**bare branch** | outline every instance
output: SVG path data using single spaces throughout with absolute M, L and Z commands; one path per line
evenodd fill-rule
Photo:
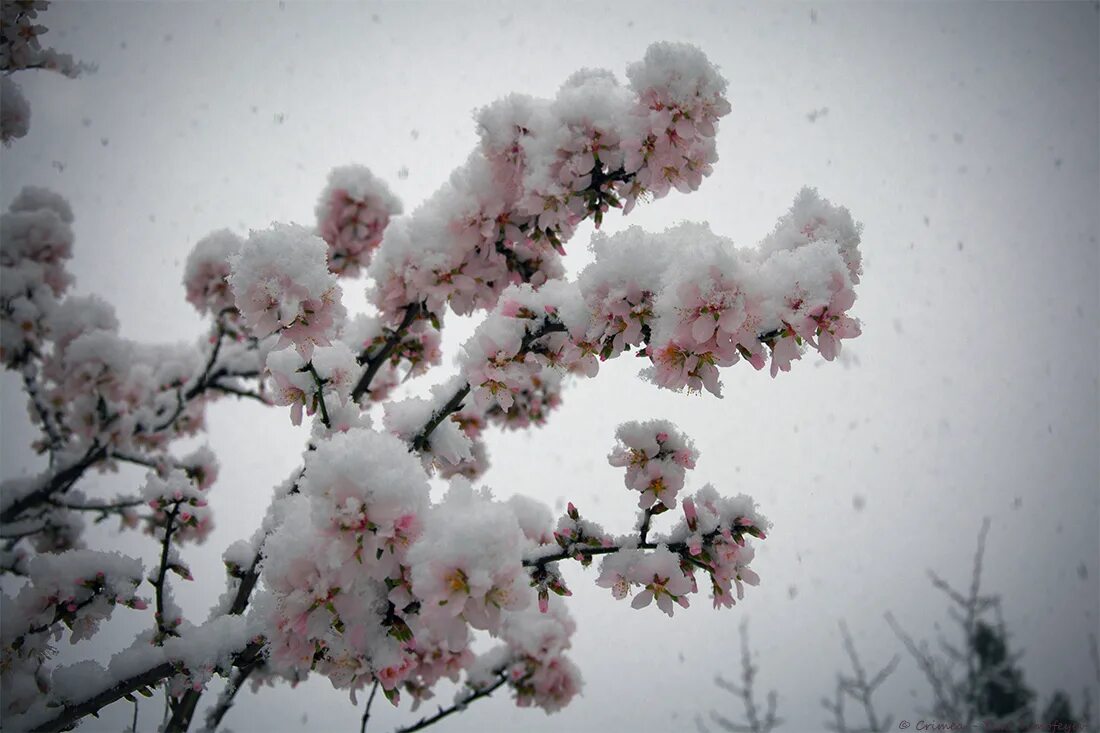
M 717 685 L 739 697 L 745 712 L 745 722 L 731 721 L 715 711 L 711 712 L 711 720 L 725 730 L 735 733 L 770 733 L 782 723 L 782 719 L 776 718 L 777 698 L 775 691 L 770 691 L 766 697 L 766 708 L 762 718 L 759 712 L 755 697 L 754 685 L 758 668 L 752 661 L 747 624 L 747 620 L 743 620 L 740 625 L 742 680 L 739 687 L 718 676 L 714 679 Z
M 397 729 L 394 733 L 412 733 L 426 728 L 442 720 L 456 712 L 464 710 L 471 703 L 479 699 L 489 696 L 507 682 L 508 678 L 503 669 L 494 672 L 495 679 L 491 684 L 475 690 L 461 700 L 446 708 L 440 707 L 437 713 L 431 716 L 423 718 L 410 726 Z

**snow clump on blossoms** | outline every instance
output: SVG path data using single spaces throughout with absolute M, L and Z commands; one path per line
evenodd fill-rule
M 316 345 L 328 346 L 338 324 L 345 316 L 340 300 L 341 292 L 326 264 L 324 242 L 304 228 L 296 225 L 276 224 L 266 230 L 252 231 L 238 253 L 230 257 L 231 271 L 229 278 L 237 307 L 254 334 L 260 338 L 276 332 L 281 336 L 276 348 L 292 345 L 308 361 Z
M 337 275 L 354 277 L 369 264 L 372 254 L 379 244 L 391 217 L 402 213 L 401 203 L 391 192 L 386 184 L 362 166 L 347 166 L 333 169 L 316 207 L 317 231 L 329 246 L 328 261 L 330 270 Z
M 100 623 L 110 617 L 115 607 L 121 605 L 140 610 L 147 607 L 146 601 L 134 594 L 142 581 L 143 569 L 140 561 L 119 554 L 80 550 L 72 550 L 64 553 L 39 555 L 29 561 L 27 571 L 36 582 L 23 586 L 13 599 L 3 594 L 0 610 L 3 622 L 0 627 L 0 663 L 4 672 L 1 686 L 5 714 L 25 711 L 51 687 L 50 676 L 43 663 L 56 652 L 52 643 L 61 633 L 55 625 L 64 624 L 69 630 L 71 643 L 91 637 L 97 630 Z
M 22 365 L 35 354 L 40 354 L 49 335 L 48 320 L 58 305 L 58 300 L 70 286 L 72 278 L 65 269 L 65 264 L 72 257 L 73 234 L 72 230 L 73 214 L 67 202 L 55 193 L 43 188 L 25 187 L 12 202 L 7 212 L 0 216 L 0 358 L 9 369 Z
M 268 620 L 271 651 L 270 664 L 277 673 L 294 677 L 315 669 L 331 678 L 335 686 L 356 689 L 377 678 L 390 692 L 412 668 L 413 660 L 401 645 L 412 637 L 399 615 L 413 600 L 398 598 L 408 592 L 409 548 L 422 532 L 429 501 L 427 480 L 418 461 L 396 437 L 359 428 L 333 435 L 307 455 L 299 494 L 287 497 L 283 524 L 264 542 L 264 592 L 258 611 Z
M 40 12 L 48 7 L 46 0 L 14 0 L 0 4 L 0 113 L 0 140 L 6 147 L 15 139 L 27 135 L 30 117 L 30 107 L 20 88 L 10 77 L 15 72 L 30 69 L 45 69 L 73 78 L 94 68 L 78 61 L 68 54 L 62 54 L 51 48 L 42 48 L 38 37 L 47 32 L 46 26 L 34 22 Z
M 188 257 L 185 266 L 184 283 L 187 301 L 193 305 L 200 314 L 219 314 L 226 310 L 235 308 L 235 302 L 228 279 L 231 272 L 230 259 L 240 251 L 242 244 L 241 238 L 229 230 L 224 229 L 212 233 L 197 242 Z
M 640 197 L 661 198 L 672 184 L 684 191 L 696 189 L 716 158 L 713 141 L 716 120 L 730 110 L 724 96 L 725 83 L 699 50 L 684 44 L 654 44 L 643 61 L 630 68 L 631 88 L 621 87 L 609 71 L 587 70 L 569 78 L 552 101 L 513 95 L 483 109 L 478 116 L 482 144 L 444 186 L 406 220 L 396 220 L 370 270 L 377 285 L 374 302 L 387 317 L 396 320 L 409 305 L 423 303 L 438 321 L 446 304 L 459 315 L 493 307 L 504 288 L 513 283 L 542 284 L 565 274 L 560 261 L 564 246 L 583 219 L 592 216 L 598 225 L 610 207 L 629 211 Z

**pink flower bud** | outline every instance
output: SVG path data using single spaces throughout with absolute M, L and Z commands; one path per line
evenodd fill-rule
M 697 526 L 697 513 L 692 498 L 685 498 L 682 502 L 683 510 L 689 527 L 693 532 Z

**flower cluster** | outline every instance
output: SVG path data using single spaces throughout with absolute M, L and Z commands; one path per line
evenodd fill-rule
M 417 657 L 404 646 L 412 637 L 403 615 L 413 601 L 409 593 L 409 549 L 422 532 L 428 505 L 428 484 L 419 463 L 395 437 L 356 427 L 346 432 L 334 434 L 307 455 L 298 493 L 283 498 L 283 522 L 264 543 L 264 582 L 267 589 L 257 603 L 269 629 L 272 671 L 293 678 L 316 670 L 330 677 L 336 686 L 355 689 L 377 679 L 392 693 L 413 668 Z
M 307 361 L 296 350 L 286 349 L 269 352 L 265 366 L 274 384 L 272 400 L 275 405 L 290 406 L 292 422 L 296 425 L 301 424 L 303 407 L 308 415 L 314 415 L 319 409 L 324 410 L 324 421 L 330 422 L 327 408 L 347 404 L 358 369 L 354 354 L 342 342 L 334 342 L 331 346 L 319 347 L 313 350 L 312 358 Z
M 402 206 L 386 185 L 363 166 L 347 166 L 334 169 L 316 207 L 317 231 L 328 245 L 328 267 L 336 275 L 354 277 L 369 264 L 373 252 L 378 246 L 391 217 L 402 213 Z
M 280 339 L 276 348 L 292 345 L 306 361 L 311 357 L 315 346 L 328 346 L 345 314 L 340 301 L 341 292 L 326 264 L 324 242 L 300 226 L 277 224 L 266 230 L 252 231 L 238 253 L 230 257 L 231 271 L 229 278 L 237 307 L 255 336 L 262 337 L 278 332 Z
M 598 586 L 610 588 L 615 599 L 627 598 L 634 586 L 642 589 L 631 602 L 632 607 L 638 609 L 645 607 L 655 600 L 658 608 L 671 617 L 674 603 L 686 608 L 689 604 L 688 595 L 694 590 L 691 578 L 681 567 L 681 558 L 678 554 L 671 552 L 663 544 L 650 551 L 627 549 L 603 560 L 600 569 L 600 575 L 596 582 Z
M 72 257 L 73 234 L 71 229 L 73 214 L 67 202 L 50 190 L 26 186 L 12 202 L 7 212 L 0 216 L 0 358 L 7 367 L 14 368 L 27 362 L 32 355 L 40 354 L 48 334 L 48 318 L 57 307 L 58 299 L 68 288 L 73 279 L 65 270 L 65 262 Z
M 555 712 L 568 704 L 580 690 L 583 682 L 579 669 L 564 653 L 571 647 L 571 638 L 577 626 L 563 603 L 555 602 L 538 614 L 530 610 L 508 615 L 501 631 L 503 645 L 483 655 L 470 668 L 466 684 L 475 689 L 486 684 L 489 677 L 487 670 L 500 670 L 514 694 L 517 705 L 521 707 L 538 706 L 548 713 Z
M 1 688 L 5 715 L 22 711 L 49 689 L 50 679 L 44 664 L 54 652 L 51 642 L 60 635 L 60 624 L 69 629 L 71 642 L 88 638 L 96 632 L 100 623 L 109 617 L 117 604 L 140 610 L 147 607 L 146 601 L 134 594 L 142 580 L 143 568 L 138 560 L 117 554 L 73 549 L 64 553 L 38 555 L 28 562 L 28 572 L 36 582 L 23 586 L 13 599 L 4 594 L 0 609 L 3 622 L 0 627 L 0 667 L 4 671 Z
M 191 541 L 202 543 L 214 527 L 206 496 L 205 486 L 181 468 L 175 468 L 168 471 L 163 478 L 154 473 L 148 475 L 141 494 L 153 512 L 149 520 L 150 531 L 161 539 L 170 525 L 174 542 Z M 190 572 L 180 562 L 171 568 L 183 578 L 191 580 Z
M 183 282 L 186 292 L 186 299 L 201 314 L 217 314 L 236 309 L 235 301 L 228 279 L 231 273 L 230 259 L 238 254 L 243 243 L 239 236 L 228 230 L 223 229 L 211 233 L 197 242 L 187 258 Z
M 732 606 L 734 586 L 739 600 L 743 597 L 743 584 L 756 585 L 760 578 L 748 567 L 755 554 L 745 537 L 764 539 L 769 522 L 757 513 L 753 501 L 744 495 L 733 498 L 722 497 L 710 484 L 682 500 L 683 518 L 668 534 L 649 542 L 650 520 L 675 506 L 674 492 L 656 491 L 646 481 L 651 465 L 659 465 L 655 472 L 676 476 L 670 486 L 682 487 L 684 467 L 693 467 L 697 455 L 689 440 L 664 421 L 622 424 L 617 433 L 619 444 L 609 457 L 613 465 L 628 466 L 627 487 L 639 490 L 646 487 L 641 504 L 645 509 L 638 537 L 622 542 L 620 551 L 603 559 L 597 584 L 610 589 L 615 599 L 625 599 L 635 588 L 640 589 L 632 602 L 633 608 L 642 608 L 655 601 L 661 610 L 672 617 L 675 604 L 688 608 L 690 595 L 700 591 L 694 575 L 699 570 L 706 572 L 711 580 L 711 593 L 715 607 Z M 569 552 L 584 551 L 583 547 L 570 545 Z M 655 505 L 651 492 L 662 502 Z M 577 512 L 570 505 L 570 516 Z
M 641 492 L 638 505 L 643 509 L 648 509 L 658 502 L 668 509 L 676 508 L 676 496 L 683 487 L 686 470 L 694 468 L 698 453 L 688 439 L 676 430 L 672 424 L 663 420 L 654 420 L 643 423 L 633 422 L 622 424 L 617 431 L 618 444 L 608 457 L 611 466 L 626 467 L 626 487 Z
M 370 268 L 377 285 L 373 300 L 387 320 L 398 321 L 407 307 L 423 303 L 437 323 L 446 305 L 459 314 L 492 307 L 508 284 L 529 283 L 537 287 L 564 274 L 559 256 L 580 222 L 591 215 L 598 225 L 610 207 L 630 209 L 641 196 L 662 197 L 672 184 L 686 191 L 696 188 L 715 158 L 713 139 L 716 120 L 730 109 L 723 96 L 725 83 L 698 49 L 680 44 L 654 44 L 643 61 L 629 68 L 630 88 L 621 87 L 610 72 L 586 70 L 570 77 L 552 101 L 513 95 L 480 111 L 481 145 L 443 188 L 405 220 L 395 222 L 386 235 L 386 244 Z
M 722 497 L 711 485 L 706 485 L 692 497 L 683 500 L 684 521 L 671 531 L 670 538 L 682 538 L 688 555 L 680 554 L 686 561 L 688 569 L 700 568 L 710 576 L 714 607 L 729 607 L 735 603 L 731 589 L 736 588 L 737 601 L 743 599 L 744 584 L 755 586 L 759 583 L 759 577 L 748 565 L 754 559 L 755 550 L 747 543 L 746 536 L 763 540 L 770 523 L 756 512 L 755 504 L 748 496 Z
M 188 301 L 212 322 L 206 335 L 189 344 L 143 345 L 122 337 L 112 307 L 96 297 L 68 297 L 73 212 L 59 195 L 25 188 L 0 220 L 0 359 L 20 371 L 49 465 L 40 475 L 3 482 L 0 517 L 15 539 L 0 558 L 4 570 L 30 575 L 18 598 L 4 604 L 3 712 L 23 714 L 14 727 L 69 727 L 68 710 L 159 684 L 174 698 L 166 730 L 183 730 L 207 682 L 235 667 L 255 682 L 298 681 L 317 671 L 351 694 L 377 683 L 394 704 L 403 691 L 419 704 L 443 678 L 463 682 L 457 708 L 508 684 L 518 704 L 556 711 L 579 691 L 581 676 L 566 654 L 575 625 L 566 612 L 562 562 L 601 563 L 596 583 L 637 608 L 653 605 L 670 616 L 708 581 L 715 607 L 730 606 L 760 580 L 750 566 L 769 525 L 748 497 L 725 498 L 709 485 L 685 497 L 686 474 L 699 457 L 691 441 L 666 420 L 623 424 L 611 455 L 642 510 L 628 535 L 614 536 L 570 504 L 556 522 L 548 507 L 522 496 L 503 501 L 469 483 L 489 466 L 483 431 L 540 426 L 558 405 L 571 376 L 596 377 L 602 361 L 632 351 L 647 361 L 646 376 L 663 388 L 720 394 L 719 369 L 743 361 L 785 372 L 809 344 L 828 360 L 860 329 L 851 312 L 860 275 L 860 230 L 848 213 L 806 188 L 758 248 L 740 249 L 702 225 L 685 224 L 655 235 L 635 229 L 593 239 L 594 262 L 569 281 L 561 257 L 580 223 L 670 192 L 695 190 L 712 169 L 716 121 L 729 111 L 724 82 L 702 53 L 682 44 L 655 44 L 627 73 L 627 87 L 603 70 L 577 71 L 549 101 L 513 95 L 478 112 L 480 145 L 439 191 L 406 218 L 387 186 L 359 165 L 334 169 L 316 206 L 316 229 L 277 224 L 242 238 L 224 229 L 199 240 L 187 260 L 183 281 Z M 177 458 L 170 450 L 175 439 L 202 429 L 207 401 L 224 393 L 289 407 L 293 423 L 315 416 L 302 464 L 278 487 L 259 531 L 226 550 L 227 587 L 207 623 L 195 627 L 172 601 L 168 573 L 192 578 L 179 545 L 204 541 L 214 522 L 205 498 L 218 473 L 217 459 L 207 447 Z M 88 661 L 49 674 L 42 665 L 59 622 L 83 638 L 119 602 L 139 609 L 140 563 L 91 553 L 56 553 L 80 544 L 84 512 L 118 516 L 130 527 L 143 503 L 151 510 L 145 525 L 160 545 L 159 564 L 148 578 L 155 591 L 156 623 L 104 669 Z M 459 354 L 459 373 L 429 389 L 391 399 L 405 382 L 441 362 L 441 325 L 447 309 L 459 314 L 490 310 Z M 4 5 L 4 63 L 20 69 L 42 61 L 31 20 L 42 5 L 33 0 Z M 123 462 L 151 469 L 140 495 L 100 504 L 74 486 L 88 470 L 114 469 Z M 374 312 L 346 318 L 337 278 L 364 271 Z M 27 114 L 3 76 L 5 138 Z M 476 632 L 485 632 L 503 644 L 475 657 Z M 652 525 L 677 508 L 683 515 L 667 533 Z M 431 472 L 448 487 L 439 502 L 430 497 Z
M 38 38 L 48 31 L 45 26 L 35 22 L 39 12 L 47 9 L 48 3 L 44 0 L 14 0 L 0 4 L 0 100 L 0 141 L 9 146 L 11 141 L 26 135 L 30 116 L 29 106 L 18 85 L 9 78 L 12 73 L 28 69 L 44 69 L 54 71 L 71 78 L 93 68 L 76 60 L 70 54 L 62 54 L 51 48 L 43 48 Z
M 717 158 L 714 141 L 717 120 L 730 112 L 730 106 L 724 95 L 726 82 L 698 49 L 688 46 L 669 44 L 654 44 L 647 49 L 645 59 L 628 70 L 628 77 L 645 110 L 631 130 L 623 148 L 628 151 L 624 162 L 625 170 L 637 173 L 623 194 L 625 207 L 632 207 L 640 195 L 648 194 L 658 199 L 673 188 L 685 193 L 698 189 L 703 177 L 709 175 Z

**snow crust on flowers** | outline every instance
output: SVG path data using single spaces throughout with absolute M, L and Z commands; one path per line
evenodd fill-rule
M 298 483 L 300 494 L 286 497 L 279 511 L 283 519 L 263 545 L 265 593 L 256 610 L 270 623 L 271 663 L 278 673 L 300 675 L 316 668 L 338 687 L 358 688 L 377 678 L 391 691 L 412 668 L 412 661 L 402 647 L 404 620 L 392 634 L 397 618 L 388 623 L 387 606 L 391 588 L 403 588 L 408 568 L 405 554 L 421 533 L 428 506 L 428 483 L 419 463 L 396 436 L 355 428 L 333 435 L 307 454 L 304 471 Z
M 11 203 L 7 212 L 0 216 L 0 358 L 6 366 L 13 368 L 21 365 L 42 352 L 49 337 L 49 320 L 60 298 L 72 283 L 72 277 L 64 268 L 72 253 L 73 235 L 71 227 L 73 215 L 68 203 L 56 193 L 43 188 L 24 187 Z
M 201 544 L 213 529 L 213 522 L 203 486 L 181 469 L 171 469 L 163 479 L 155 473 L 148 474 L 141 495 L 155 512 L 150 520 L 158 537 L 163 536 L 163 527 L 167 524 L 169 513 L 172 517 L 173 536 L 176 541 L 195 541 Z M 183 577 L 189 578 L 190 572 L 178 562 L 176 568 Z
M 774 230 L 763 241 L 759 247 L 763 256 L 781 250 L 794 250 L 810 242 L 825 241 L 834 243 L 848 267 L 852 282 L 858 284 L 861 271 L 861 255 L 858 247 L 863 226 L 854 222 L 847 208 L 834 206 L 818 196 L 816 190 L 804 187 L 797 196 L 789 212 L 780 218 Z
M 373 300 L 386 317 L 394 320 L 407 305 L 423 302 L 438 321 L 447 305 L 459 314 L 493 307 L 506 285 L 527 282 L 537 287 L 564 274 L 559 258 L 580 221 L 591 215 L 598 225 L 610 207 L 630 209 L 640 196 L 663 196 L 672 184 L 686 191 L 697 187 L 716 157 L 713 151 L 714 122 L 729 109 L 722 96 L 724 84 L 700 51 L 685 46 L 657 45 L 631 73 L 637 81 L 631 89 L 621 87 L 609 71 L 583 69 L 570 77 L 551 101 L 513 94 L 478 112 L 480 146 L 435 195 L 387 231 L 386 242 L 370 268 L 377 286 Z
M 335 168 L 330 172 L 327 183 L 316 206 L 317 231 L 329 246 L 328 259 L 330 270 L 336 274 L 354 277 L 369 264 L 373 252 L 378 246 L 391 217 L 402 213 L 401 203 L 384 182 L 374 176 L 367 167 L 355 165 Z
M 75 61 L 71 55 L 59 53 L 55 49 L 42 47 L 38 37 L 47 32 L 47 26 L 34 22 L 40 10 L 46 10 L 47 4 L 42 0 L 21 0 L 17 2 L 6 2 L 0 5 L 0 100 L 0 139 L 6 147 L 13 140 L 27 135 L 30 116 L 29 104 L 18 86 L 10 77 L 15 72 L 33 68 L 51 70 L 69 77 L 75 77 L 94 67 Z
M 64 351 L 75 338 L 86 332 L 100 330 L 110 332 L 117 332 L 120 325 L 113 306 L 101 297 L 95 294 L 84 296 L 69 296 L 50 314 L 48 325 L 56 349 Z
M 292 344 L 305 359 L 309 359 L 316 345 L 327 346 L 344 314 L 340 299 L 340 290 L 326 263 L 324 242 L 304 228 L 296 225 L 276 224 L 266 230 L 252 231 L 238 253 L 230 257 L 231 271 L 229 278 L 237 307 L 254 333 L 260 337 L 278 332 L 281 338 L 278 348 Z
M 226 229 L 220 229 L 197 241 L 186 261 L 183 281 L 186 291 L 186 299 L 202 314 L 211 313 L 215 315 L 227 309 L 235 308 L 235 301 L 228 279 L 231 272 L 230 259 L 240 251 L 243 241 L 238 235 Z
M 525 538 L 514 513 L 508 505 L 493 500 L 488 490 L 476 490 L 464 479 L 455 477 L 441 503 L 432 508 L 425 523 L 425 537 L 432 540 L 418 542 L 409 551 L 412 591 L 421 601 L 420 622 L 435 628 L 454 651 L 465 644 L 467 623 L 474 628 L 499 632 L 502 610 L 517 610 L 527 607 L 532 599 L 527 576 L 522 567 L 522 554 Z
M 51 688 L 50 671 L 45 662 L 55 651 L 52 643 L 61 636 L 61 623 L 70 629 L 69 640 L 74 644 L 93 635 L 101 622 L 109 617 L 118 604 L 142 610 L 147 603 L 134 593 L 142 581 L 143 569 L 140 561 L 119 554 L 81 550 L 71 550 L 65 553 L 36 555 L 27 563 L 27 571 L 32 580 L 21 588 L 14 599 L 4 594 L 0 608 L 0 662 L 5 672 L 0 681 L 4 717 L 25 712 Z
M 500 675 L 504 674 L 519 707 L 537 706 L 549 714 L 566 706 L 581 689 L 583 682 L 579 669 L 564 653 L 571 647 L 571 637 L 577 627 L 563 603 L 554 601 L 544 613 L 529 609 L 505 614 L 500 635 L 504 643 L 479 656 L 468 668 L 466 685 L 475 690 L 488 686 Z M 461 690 L 456 694 L 456 700 L 461 700 L 466 693 Z
M 727 83 L 698 47 L 682 43 L 660 42 L 649 45 L 643 60 L 628 66 L 627 75 L 633 89 L 640 94 L 653 90 L 662 90 L 672 103 L 683 105 L 698 99 L 716 99 L 725 93 Z
M 13 212 L 28 211 L 34 211 L 42 209 L 52 210 L 59 216 L 62 221 L 68 224 L 73 224 L 74 216 L 71 206 L 63 196 L 47 188 L 29 185 L 23 187 L 10 204 L 9 210 Z
M 426 477 L 416 458 L 410 455 L 405 444 L 393 436 L 364 429 L 355 429 L 332 437 L 307 454 L 304 475 L 298 487 L 304 496 L 315 497 L 323 502 L 314 506 L 322 513 L 336 512 L 328 520 L 346 523 L 354 512 L 365 513 L 381 537 L 394 537 L 393 526 L 405 515 L 421 516 L 428 509 L 428 487 Z

